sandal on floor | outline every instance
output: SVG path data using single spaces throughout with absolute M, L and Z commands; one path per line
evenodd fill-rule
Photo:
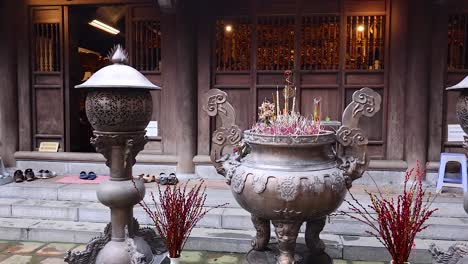
M 97 175 L 93 172 L 92 171 L 88 173 L 88 180 L 95 180 L 97 177 Z
M 47 179 L 52 177 L 52 172 L 48 170 L 43 170 L 41 177 L 41 179 Z
M 148 175 L 144 175 L 142 178 L 145 183 L 150 183 L 154 181 L 155 181 L 155 177 L 152 175 L 147 174 Z
M 14 173 L 14 181 L 18 183 L 21 182 L 23 182 L 25 178 L 24 177 L 23 172 L 20 170 L 16 170 Z
M 25 171 L 25 175 L 26 181 L 32 181 L 36 179 L 34 178 L 36 178 L 34 173 L 32 169 L 26 169 Z
M 84 180 L 88 179 L 88 175 L 85 171 L 81 171 L 79 177 L 80 179 Z
M 174 185 L 178 183 L 178 180 L 175 174 L 176 173 L 170 173 L 168 179 L 167 178 L 167 183 L 170 185 Z

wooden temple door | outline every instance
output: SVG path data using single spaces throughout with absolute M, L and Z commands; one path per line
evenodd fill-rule
M 64 95 L 64 73 L 63 60 L 64 55 L 63 40 L 64 24 L 63 20 L 64 14 L 63 7 L 59 6 L 46 6 L 44 7 L 33 7 L 30 11 L 30 29 L 31 69 L 32 75 L 31 81 L 32 115 L 33 146 L 36 151 L 42 141 L 46 141 L 59 142 L 60 151 L 65 151 Z
M 162 53 L 161 15 L 155 3 L 151 4 L 135 5 L 128 5 L 127 21 L 126 26 L 127 29 L 126 34 L 127 51 L 129 52 L 130 60 L 130 64 L 153 83 L 162 87 L 162 77 L 161 73 L 163 68 Z M 161 132 L 162 122 L 161 118 L 165 112 L 161 107 L 161 90 L 151 91 L 153 102 L 153 113 L 151 125 L 151 132 L 148 136 L 149 141 L 144 150 L 145 153 L 159 153 L 163 151 L 161 140 Z
M 387 62 L 387 19 L 388 1 L 350 1 L 298 1 L 277 0 L 275 1 L 243 1 L 217 7 L 219 11 L 215 16 L 215 24 L 211 87 L 224 90 L 235 108 L 239 125 L 243 129 L 249 128 L 256 120 L 257 109 L 265 99 L 272 102 L 279 87 L 279 94 L 285 83 L 284 70 L 291 70 L 294 74 L 293 82 L 296 87 L 296 111 L 307 116 L 312 114 L 314 99 L 321 99 L 322 119 L 341 120 L 341 114 L 345 107 L 352 99 L 353 92 L 364 87 L 370 87 L 380 93 L 384 101 L 383 110 L 370 119 L 363 120 L 362 126 L 369 138 L 369 154 L 377 160 L 385 157 L 386 126 Z M 281 106 L 285 100 L 280 96 Z

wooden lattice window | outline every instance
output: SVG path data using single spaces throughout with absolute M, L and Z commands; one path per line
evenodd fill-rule
M 384 58 L 385 28 L 385 16 L 349 16 L 347 19 L 347 32 L 346 39 L 347 37 L 346 56 L 346 69 L 371 70 L 377 70 L 384 69 Z
M 339 16 L 307 16 L 302 18 L 301 53 L 301 70 L 331 70 L 339 68 L 339 45 L 340 21 Z
M 454 15 L 450 15 L 448 25 L 448 48 L 447 65 L 449 69 L 468 69 L 468 54 L 466 45 L 468 36 L 467 32 L 468 22 L 468 14 L 458 14 Z
M 230 19 L 226 18 L 218 19 L 216 23 L 216 41 L 215 45 L 216 71 L 246 71 L 250 70 L 251 52 L 251 24 L 249 19 L 244 17 Z
M 275 70 L 282 71 L 294 68 L 294 54 L 295 32 L 295 17 L 291 16 L 266 16 L 264 17 L 259 17 L 257 25 L 257 70 Z
M 146 71 L 157 72 L 161 71 L 161 34 L 160 21 L 156 20 L 139 20 L 133 22 L 133 51 L 134 57 L 133 62 L 133 66 L 140 71 Z
M 34 55 L 34 71 L 41 72 L 60 72 L 60 23 L 35 23 L 33 26 Z

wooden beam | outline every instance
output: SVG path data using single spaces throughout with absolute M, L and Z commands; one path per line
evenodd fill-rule
M 176 5 L 178 1 L 176 0 L 157 0 L 158 3 L 161 10 L 161 11 L 166 12 L 175 12 L 176 10 Z M 204 6 L 203 4 L 202 6 Z
M 408 25 L 408 1 L 404 0 L 392 0 L 390 11 L 390 55 L 387 60 L 389 62 L 388 109 L 388 121 L 386 158 L 392 160 L 403 160 L 404 156 L 404 142 L 405 120 L 405 106 L 407 51 Z
M 156 6 L 156 2 L 153 0 L 26 0 L 27 5 L 38 6 L 44 6 L 49 5 L 47 6 L 60 5 L 96 5 L 125 4 L 135 4 L 144 3 L 149 4 L 147 3 L 155 4 Z
M 430 84 L 429 103 L 431 108 L 429 112 L 429 138 L 428 142 L 429 146 L 428 151 L 428 161 L 434 161 L 439 160 L 440 154 L 442 152 L 443 138 L 443 116 L 444 110 L 443 108 L 444 102 L 445 75 L 447 62 L 448 28 L 448 6 L 446 1 L 438 1 L 433 7 L 435 16 L 432 31 L 432 57 L 431 64 Z

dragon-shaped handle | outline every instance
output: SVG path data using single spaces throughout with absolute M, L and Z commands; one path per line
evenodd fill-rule
M 348 187 L 351 187 L 351 182 L 361 177 L 364 172 L 367 168 L 369 162 L 369 158 L 367 155 L 367 150 L 368 138 L 358 126 L 359 121 L 362 116 L 371 117 L 375 115 L 380 109 L 382 100 L 380 95 L 372 89 L 365 87 L 353 93 L 352 101 L 345 109 L 342 116 L 342 126 L 337 130 L 336 135 L 337 140 L 342 148 L 338 153 L 340 163 L 339 167 L 344 173 L 347 178 L 347 183 Z
M 223 166 L 223 163 L 229 159 L 229 155 L 223 155 L 224 148 L 228 146 L 235 146 L 242 140 L 242 131 L 235 123 L 235 111 L 232 105 L 227 100 L 227 93 L 217 89 L 212 89 L 207 92 L 207 100 L 206 104 L 202 109 L 207 112 L 209 116 L 214 117 L 218 116 L 221 120 L 221 124 L 214 132 L 212 138 L 212 146 L 210 154 L 210 158 L 218 173 L 226 177 L 229 172 L 225 170 L 227 166 Z

